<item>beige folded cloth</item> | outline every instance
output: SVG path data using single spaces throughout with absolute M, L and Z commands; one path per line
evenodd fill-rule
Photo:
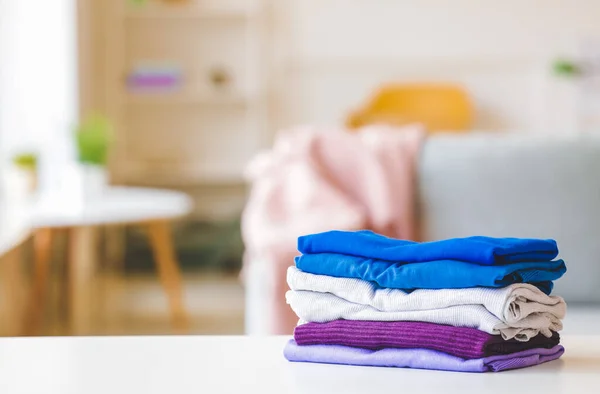
M 370 282 L 351 278 L 341 278 L 305 273 L 293 266 L 288 269 L 287 279 L 291 290 L 286 295 L 287 302 L 302 321 L 325 322 L 340 319 L 386 321 L 420 321 L 457 326 L 476 328 L 491 334 L 502 335 L 504 339 L 514 338 L 521 341 L 526 341 L 539 333 L 548 337 L 552 335 L 551 331 L 558 331 L 562 329 L 561 319 L 566 315 L 566 304 L 561 297 L 546 295 L 534 286 L 527 284 L 514 284 L 504 288 L 479 288 L 401 291 L 397 289 L 380 288 Z

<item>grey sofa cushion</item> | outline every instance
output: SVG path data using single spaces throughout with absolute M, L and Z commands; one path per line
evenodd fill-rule
M 511 134 L 472 134 L 464 136 L 431 136 L 424 146 L 419 165 L 419 208 L 423 238 L 429 240 L 475 235 L 553 238 L 558 241 L 560 257 L 566 260 L 568 273 L 557 282 L 554 292 L 569 301 L 600 302 L 600 216 L 600 138 L 589 136 L 574 138 L 557 138 Z

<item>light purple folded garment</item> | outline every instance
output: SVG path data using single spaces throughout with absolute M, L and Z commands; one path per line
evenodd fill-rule
M 565 352 L 561 344 L 549 349 L 540 348 L 532 349 L 510 354 L 493 356 L 476 359 L 464 359 L 441 352 L 427 349 L 409 349 L 387 348 L 379 350 L 372 350 L 335 345 L 316 345 L 300 346 L 293 340 L 289 340 L 284 349 L 284 356 L 290 361 L 354 365 L 365 366 L 398 367 L 465 372 L 496 372 L 513 369 L 523 368 L 540 364 L 557 359 Z

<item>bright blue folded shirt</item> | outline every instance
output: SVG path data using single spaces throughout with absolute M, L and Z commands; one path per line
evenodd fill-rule
M 495 238 L 479 236 L 420 243 L 412 241 L 394 239 L 366 230 L 352 232 L 344 231 L 332 231 L 298 237 L 298 249 L 302 254 L 327 253 L 334 253 L 399 262 L 412 263 L 441 260 L 458 260 L 481 265 L 496 265 L 521 262 L 550 261 L 558 255 L 557 242 L 553 240 L 510 238 Z
M 483 287 L 504 287 L 513 283 L 531 283 L 549 295 L 553 286 L 552 281 L 561 277 L 567 271 L 563 260 L 522 262 L 502 265 L 481 265 L 455 260 L 440 260 L 409 264 L 340 254 L 324 253 L 306 254 L 295 258 L 297 269 L 310 273 L 338 277 L 358 278 L 375 283 L 384 288 L 395 288 L 404 290 Z

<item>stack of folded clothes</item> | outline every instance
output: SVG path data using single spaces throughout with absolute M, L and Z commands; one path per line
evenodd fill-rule
M 393 239 L 367 231 L 331 231 L 299 237 L 298 250 L 303 254 L 296 258 L 296 265 L 289 268 L 287 278 L 291 290 L 286 295 L 287 301 L 300 319 L 292 340 L 285 346 L 284 355 L 290 361 L 393 367 L 403 367 L 472 372 L 500 371 L 531 366 L 557 359 L 564 353 L 559 336 L 567 306 L 561 297 L 550 296 L 554 281 L 566 272 L 564 261 L 557 258 L 558 250 L 555 240 L 473 237 L 422 243 Z

